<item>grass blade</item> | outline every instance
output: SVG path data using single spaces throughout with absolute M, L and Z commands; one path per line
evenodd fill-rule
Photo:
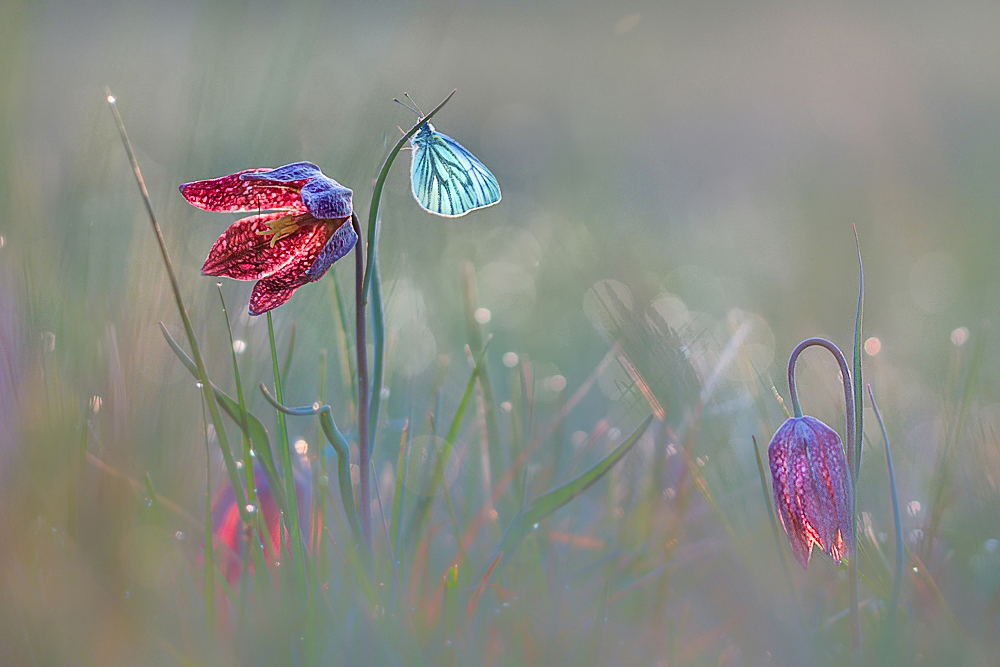
M 611 468 L 635 446 L 639 439 L 653 419 L 651 413 L 631 435 L 594 466 L 573 480 L 538 497 L 528 508 L 518 512 L 508 526 L 497 550 L 505 552 L 504 562 L 508 559 L 523 537 L 531 530 L 534 525 L 580 495 L 607 473 Z
M 883 419 L 875 401 L 871 384 L 867 386 L 869 398 L 883 437 L 893 510 L 896 552 L 894 577 L 887 612 L 888 616 L 885 623 L 880 645 L 880 663 L 884 663 L 884 653 L 893 643 L 896 619 L 901 588 L 904 557 L 904 545 L 902 539 L 901 522 L 898 498 L 889 442 Z

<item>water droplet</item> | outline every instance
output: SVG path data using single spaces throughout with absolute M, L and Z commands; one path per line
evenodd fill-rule
M 257 457 L 257 453 L 256 452 L 254 449 L 250 449 L 249 452 L 249 454 L 251 458 L 255 458 Z
M 312 404 L 312 409 L 315 411 L 319 411 L 321 407 L 321 404 L 317 401 Z
M 565 377 L 559 374 L 557 374 L 546 378 L 543 382 L 543 387 L 548 390 L 556 393 L 561 392 L 565 389 L 567 383 Z
M 540 525 L 537 521 L 536 523 L 533 524 L 532 529 L 533 530 L 538 530 Z
M 196 381 L 196 388 L 198 388 L 200 389 L 204 387 L 203 383 L 200 381 Z
M 911 516 L 916 516 L 920 512 L 921 508 L 921 504 L 918 500 L 914 500 L 907 504 L 907 513 Z
M 306 440 L 299 438 L 294 444 L 294 450 L 301 456 L 305 456 L 308 452 L 308 444 Z
M 244 465 L 243 461 L 241 460 L 237 461 L 236 462 L 236 468 L 238 469 L 242 469 Z
M 380 392 L 380 396 L 382 400 L 385 400 L 389 398 L 390 394 L 390 390 L 387 388 L 382 388 Z
M 0 248 L 2 248 L 4 246 L 5 242 L 4 238 L 1 234 L 0 237 Z
M 965 327 L 960 327 L 955 329 L 951 332 L 950 339 L 953 345 L 957 347 L 964 345 L 968 341 L 969 335 L 969 330 Z
M 251 503 L 248 503 L 245 508 L 248 513 L 253 513 L 257 510 L 256 509 L 255 505 Z
M 880 352 L 882 344 L 879 338 L 875 337 L 869 337 L 864 343 L 864 351 L 870 356 L 875 356 Z
M 507 401 L 503 401 L 500 406 L 502 410 L 503 411 L 508 413 L 512 411 L 512 406 L 511 402 Z
M 513 368 L 517 366 L 519 362 L 519 358 L 517 354 L 513 351 L 509 351 L 504 354 L 502 358 L 502 362 L 506 368 Z
M 490 310 L 484 307 L 479 307 L 474 313 L 474 317 L 476 321 L 480 324 L 484 324 L 488 323 L 491 319 L 491 314 Z
M 112 95 L 108 94 L 106 99 L 109 104 L 114 105 L 116 102 L 116 98 Z
M 184 540 L 185 538 L 185 532 L 179 530 L 175 532 L 175 539 L 180 540 Z
M 222 283 L 221 281 L 217 281 L 216 286 L 220 288 L 222 287 Z
M 236 354 L 240 354 L 244 352 L 247 346 L 245 341 L 236 338 L 233 342 L 233 349 Z

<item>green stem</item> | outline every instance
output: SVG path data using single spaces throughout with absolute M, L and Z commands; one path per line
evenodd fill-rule
M 384 362 L 384 316 L 377 270 L 377 252 L 378 218 L 381 197 L 390 167 L 405 143 L 449 101 L 456 91 L 453 90 L 444 100 L 403 135 L 387 156 L 374 185 L 371 202 L 369 209 L 366 263 L 361 260 L 360 245 L 361 233 L 357 216 L 352 213 L 352 224 L 360 239 L 356 248 L 356 317 L 359 390 L 358 406 L 360 497 L 361 528 L 367 550 L 371 552 L 372 545 L 370 472 L 376 432 Z M 373 336 L 375 347 L 374 367 L 370 395 L 368 391 L 367 360 L 365 336 L 365 311 L 367 306 L 369 289 L 373 292 Z
M 350 472 L 350 444 L 336 425 L 330 405 L 300 407 L 292 408 L 285 406 L 271 396 L 265 385 L 261 383 L 260 388 L 267 401 L 277 410 L 287 415 L 300 416 L 319 415 L 320 424 L 328 440 L 335 450 L 338 460 L 338 479 L 341 497 L 347 519 L 357 544 L 364 544 L 362 537 L 358 512 L 354 502 Z
M 875 401 L 870 383 L 867 388 L 876 419 L 880 427 L 884 441 L 893 510 L 895 533 L 895 567 L 894 578 L 887 611 L 887 618 L 882 636 L 880 653 L 884 656 L 887 649 L 891 646 L 892 642 L 901 586 L 904 558 L 904 545 L 902 539 L 901 523 L 898 498 L 888 437 L 883 420 Z
M 841 370 L 845 396 L 846 427 L 845 432 L 848 467 L 851 477 L 851 555 L 848 562 L 849 570 L 849 607 L 850 631 L 852 654 L 856 665 L 862 665 L 860 619 L 858 605 L 858 565 L 856 511 L 856 481 L 853 462 L 857 455 L 855 442 L 856 436 L 855 405 L 852 378 L 846 359 L 840 349 L 832 342 L 823 338 L 811 338 L 803 341 L 794 348 L 790 356 L 788 366 L 788 382 L 794 417 L 802 418 L 802 412 L 797 393 L 795 381 L 795 362 L 802 351 L 811 346 L 820 346 L 826 349 L 836 358 Z

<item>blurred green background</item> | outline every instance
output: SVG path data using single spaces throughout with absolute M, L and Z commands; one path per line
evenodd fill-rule
M 770 385 L 787 396 L 784 363 L 799 339 L 821 334 L 850 349 L 857 296 L 856 224 L 865 268 L 866 379 L 875 387 L 894 448 L 905 539 L 924 558 L 941 594 L 908 577 L 909 631 L 917 664 L 977 664 L 999 645 L 1000 354 L 990 328 L 1000 306 L 1000 5 L 993 3 L 820 3 L 376 2 L 372 3 L 1 1 L 0 14 L 0 565 L 8 600 L 2 636 L 15 663 L 28 658 L 24 647 L 52 641 L 41 663 L 125 664 L 145 661 L 156 641 L 120 639 L 139 633 L 121 596 L 137 587 L 164 587 L 141 533 L 141 503 L 125 483 L 71 463 L 81 440 L 92 455 L 131 480 L 149 474 L 159 490 L 196 518 L 203 508 L 205 464 L 199 393 L 159 335 L 159 320 L 177 335 L 181 327 L 153 237 L 104 98 L 109 85 L 124 117 L 213 376 L 227 377 L 229 345 L 213 279 L 198 274 L 207 250 L 233 217 L 203 213 L 183 202 L 177 184 L 308 159 L 355 192 L 355 206 L 365 220 L 373 180 L 388 149 L 415 118 L 391 99 L 408 91 L 426 110 L 458 88 L 434 123 L 486 162 L 504 188 L 502 204 L 457 220 L 435 219 L 417 208 L 409 192 L 407 154 L 393 167 L 383 199 L 380 250 L 389 332 L 387 434 L 375 468 L 392 475 L 400 421 L 432 410 L 438 384 L 452 407 L 468 375 L 461 270 L 471 261 L 488 324 L 498 402 L 511 398 L 502 353 L 531 360 L 541 408 L 579 387 L 618 337 L 640 329 L 645 313 L 658 312 L 677 333 L 677 341 L 646 341 L 630 353 L 651 385 L 676 383 L 657 357 L 686 356 L 710 392 L 694 449 L 721 513 L 746 542 L 704 548 L 734 551 L 733 560 L 699 566 L 696 583 L 673 598 L 698 597 L 721 570 L 730 588 L 697 622 L 720 633 L 668 664 L 763 664 L 790 625 L 778 623 L 753 640 L 746 620 L 780 585 L 750 437 L 764 445 L 783 416 Z M 303 287 L 276 315 L 279 342 L 297 336 L 286 402 L 306 405 L 316 398 L 318 352 L 330 350 L 330 378 L 339 377 L 330 280 Z M 223 281 L 247 387 L 270 378 L 265 321 L 245 315 L 251 284 Z M 604 414 L 630 415 L 627 377 L 607 372 L 551 446 L 570 446 Z M 839 429 L 843 420 L 835 365 L 821 353 L 809 353 L 799 369 L 804 408 Z M 870 415 L 859 502 L 879 533 L 893 533 L 881 440 Z M 623 664 L 659 664 L 660 639 L 623 611 L 614 630 L 631 644 L 616 659 Z M 825 560 L 801 579 L 806 601 L 836 575 Z M 64 542 L 66 489 L 82 497 L 74 544 Z M 342 415 L 349 389 L 331 378 L 324 397 Z M 726 533 L 708 512 L 692 522 L 725 544 Z M 353 284 L 353 262 L 333 268 L 346 295 Z M 314 442 L 315 426 L 304 421 L 289 434 Z M 719 366 L 735 334 L 739 361 Z M 254 390 L 250 406 L 266 412 Z

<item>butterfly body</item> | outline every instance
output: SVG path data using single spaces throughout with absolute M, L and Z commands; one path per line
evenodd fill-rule
M 460 217 L 473 210 L 490 206 L 500 201 L 501 193 L 497 180 L 484 164 L 453 139 L 435 130 L 430 123 L 424 123 L 410 141 L 414 148 L 411 166 L 411 182 L 413 194 L 421 207 L 430 212 L 445 217 Z

